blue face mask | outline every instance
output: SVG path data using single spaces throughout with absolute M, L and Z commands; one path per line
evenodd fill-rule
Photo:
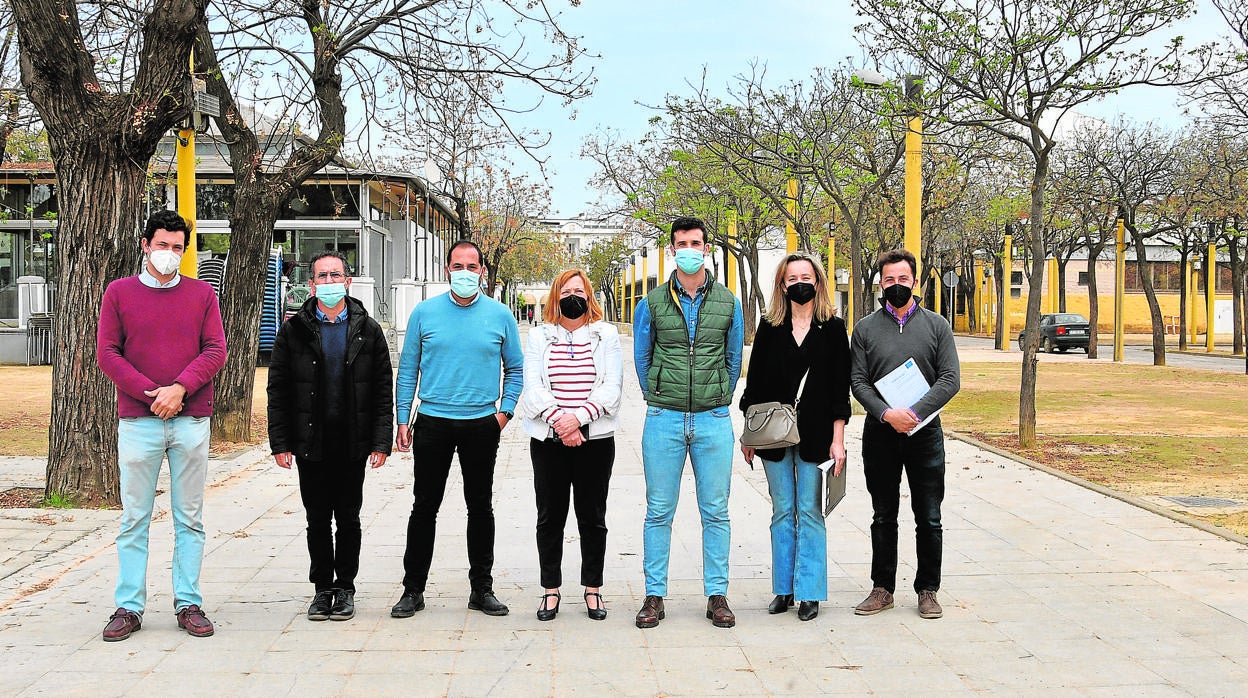
M 704 254 L 702 251 L 690 248 L 681 248 L 676 251 L 675 256 L 675 261 L 678 268 L 686 274 L 694 274 L 704 267 Z
M 345 283 L 328 283 L 326 284 L 318 284 L 315 288 L 315 294 L 318 299 L 325 307 L 330 308 L 337 306 L 343 300 L 347 293 Z
M 462 299 L 469 299 L 478 293 L 480 289 L 480 282 L 481 278 L 479 274 L 468 270 L 456 270 L 450 272 L 450 281 L 451 291 L 458 297 Z

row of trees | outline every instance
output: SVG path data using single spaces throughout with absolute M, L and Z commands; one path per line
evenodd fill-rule
M 56 337 L 47 490 L 80 501 L 117 502 L 116 424 L 112 386 L 96 367 L 94 339 L 101 296 L 108 281 L 133 273 L 139 264 L 137 239 L 150 161 L 161 138 L 188 120 L 193 104 L 189 65 L 221 103 L 223 113 L 212 122 L 227 147 L 236 185 L 230 219 L 232 252 L 220 304 L 231 355 L 218 379 L 214 438 L 248 441 L 264 269 L 277 212 L 304 180 L 340 154 L 363 156 L 387 146 L 395 159 L 420 150 L 440 163 L 465 236 L 474 233 L 472 173 L 482 171 L 487 152 L 506 142 L 536 153 L 543 136 L 511 128 L 509 118 L 552 97 L 566 104 L 588 95 L 594 81 L 577 39 L 561 30 L 558 15 L 541 0 L 292 0 L 278 3 L 241 0 L 177 0 L 129 1 L 13 0 L 3 6 L 2 25 L 18 37 L 18 51 L 0 53 L 0 91 L 20 72 L 21 89 L 47 136 L 58 179 L 59 209 Z M 503 93 L 512 85 L 523 85 L 524 102 Z M 292 136 L 287 148 L 274 148 L 275 136 Z
M 646 136 L 634 143 L 605 132 L 585 141 L 584 154 L 599 162 L 598 183 L 612 211 L 648 224 L 647 235 L 660 238 L 663 224 L 682 212 L 702 216 L 720 243 L 737 254 L 744 278 L 757 278 L 758 247 L 772 244 L 785 223 L 795 227 L 802 247 L 824 251 L 829 233 L 837 240 L 838 266 L 851 269 L 853 306 L 859 317 L 871 309 L 872 262 L 880 250 L 902 244 L 904 140 L 911 114 L 922 112 L 925 124 L 922 207 L 924 269 L 959 263 L 967 280 L 974 259 L 991 258 L 998 282 L 1009 279 L 999 260 L 1007 225 L 1020 249 L 1028 285 L 1026 327 L 1038 326 L 1045 259 L 1087 250 L 1092 261 L 1111 244 L 1116 217 L 1123 211 L 1138 260 L 1146 261 L 1149 240 L 1175 240 L 1185 256 L 1202 244 L 1209 220 L 1239 269 L 1240 222 L 1246 211 L 1237 161 L 1245 119 L 1224 118 L 1245 95 L 1242 56 L 1208 45 L 1187 48 L 1181 37 L 1163 37 L 1192 15 L 1195 4 L 1187 0 L 1128 0 L 1110 5 L 1090 0 L 1035 0 L 1017 3 L 986 3 L 973 0 L 855 0 L 855 8 L 868 22 L 858 29 L 866 53 L 889 73 L 920 76 L 910 89 L 869 90 L 848 64 L 817 70 L 807 79 L 774 87 L 759 66 L 731 81 L 721 94 L 696 84 L 687 95 L 669 95 Z M 1197 133 L 1180 137 L 1153 125 L 1089 124 L 1071 129 L 1076 109 L 1132 86 L 1176 86 L 1215 118 L 1193 122 Z M 1039 332 L 1028 331 L 1020 377 L 1019 440 L 1027 447 L 1035 438 L 1035 382 Z M 1156 361 L 1164 364 L 1163 324 L 1153 287 L 1141 276 L 1154 318 Z M 1248 15 L 1241 0 L 1215 2 L 1237 33 Z M 756 285 L 744 293 L 751 327 L 765 303 Z M 790 178 L 798 181 L 797 207 L 790 206 L 784 184 Z M 735 240 L 724 235 L 730 218 L 738 224 Z M 1095 298 L 1095 266 L 1089 262 L 1090 291 Z

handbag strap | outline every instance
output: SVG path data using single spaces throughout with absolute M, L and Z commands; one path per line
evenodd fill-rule
M 795 410 L 800 402 L 801 396 L 803 392 L 806 379 L 809 373 L 809 367 L 805 373 L 804 373 L 799 385 L 795 398 L 793 406 Z

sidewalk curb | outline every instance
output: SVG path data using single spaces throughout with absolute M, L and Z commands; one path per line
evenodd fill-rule
M 960 441 L 1034 469 L 1056 477 L 1177 522 L 1182 523 L 1241 545 L 1248 546 L 1248 538 L 1221 527 L 1217 526 L 1092 482 L 1010 452 L 962 433 L 946 429 L 945 433 L 949 438 Z

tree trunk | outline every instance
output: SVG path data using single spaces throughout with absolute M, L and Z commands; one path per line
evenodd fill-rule
M 1180 252 L 1179 266 L 1181 277 L 1180 288 L 1179 317 L 1178 332 L 1179 330 L 1178 345 L 1179 351 L 1185 351 L 1187 347 L 1187 314 L 1187 306 L 1188 296 L 1187 289 L 1190 282 L 1190 276 L 1187 272 L 1187 264 L 1191 252 L 1189 243 L 1185 236 Z
M 1139 277 L 1149 306 L 1151 322 L 1154 365 L 1159 366 L 1166 366 L 1165 345 L 1165 328 L 1164 321 L 1153 284 L 1151 270 L 1147 265 L 1145 240 L 1136 231 L 1132 223 L 1127 227 L 1133 239 L 1136 250 L 1137 264 L 1139 271 Z
M 143 206 L 146 171 L 116 149 L 115 143 L 84 137 L 75 143 L 71 155 L 62 149 L 57 168 L 60 211 L 56 250 L 58 274 L 54 335 L 57 341 L 53 365 L 52 404 L 45 492 L 59 494 L 78 504 L 120 504 L 117 440 L 116 390 L 112 382 L 98 369 L 96 341 L 101 300 L 108 282 L 136 273 L 139 263 L 140 212 Z
M 1233 353 L 1237 355 L 1244 353 L 1244 342 L 1243 338 L 1244 322 L 1243 310 L 1244 306 L 1243 287 L 1244 270 L 1239 248 L 1238 221 L 1236 221 L 1232 233 L 1227 236 L 1227 242 L 1232 278 L 1233 328 Z
M 1087 263 L 1087 285 L 1089 297 L 1089 341 L 1087 353 L 1087 359 L 1097 359 L 1098 345 L 1099 301 L 1096 270 L 1096 263 L 1104 246 L 1090 246 Z
M 189 98 L 186 70 L 195 26 L 203 19 L 206 0 L 156 0 L 144 18 L 142 49 L 128 94 L 109 94 L 100 87 L 94 68 L 96 58 L 84 42 L 75 4 L 66 0 L 15 0 L 10 3 L 21 46 L 22 85 L 45 125 L 57 177 L 59 212 L 56 237 L 57 289 L 54 330 L 52 405 L 45 493 L 61 495 L 75 502 L 119 504 L 119 473 L 117 463 L 117 419 L 114 386 L 98 368 L 96 340 L 101 299 L 108 282 L 137 272 L 139 252 L 138 233 L 148 163 L 164 133 L 186 117 Z
M 1029 448 L 1035 443 L 1036 427 L 1036 412 L 1037 354 L 1040 341 L 1039 327 L 1041 292 L 1045 260 L 1045 243 L 1042 232 L 1043 228 L 1044 199 L 1049 163 L 1048 152 L 1039 152 L 1037 158 L 1031 188 L 1031 204 L 1028 230 L 1031 255 L 1031 268 L 1025 324 L 1025 340 L 1021 367 L 1019 413 L 1019 443 L 1022 448 Z M 1008 293 L 1008 282 L 1005 287 Z
M 251 184 L 244 181 L 235 184 L 234 204 L 230 212 L 231 233 L 229 259 L 222 285 L 220 304 L 229 357 L 217 380 L 216 403 L 212 420 L 212 435 L 214 439 L 233 442 L 246 442 L 252 439 L 252 406 L 263 302 L 263 289 L 268 271 L 269 257 L 278 206 L 259 179 Z

